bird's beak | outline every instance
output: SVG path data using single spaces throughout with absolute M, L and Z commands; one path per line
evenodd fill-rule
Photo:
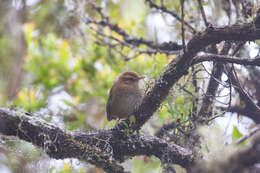
M 139 75 L 138 80 L 144 79 L 146 77 L 144 76 L 140 76 Z

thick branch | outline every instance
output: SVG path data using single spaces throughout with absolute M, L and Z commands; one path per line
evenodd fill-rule
M 209 27 L 206 31 L 193 37 L 189 42 L 187 46 L 186 52 L 181 54 L 168 64 L 163 74 L 155 83 L 153 87 L 147 94 L 144 98 L 142 103 L 138 110 L 135 113 L 136 123 L 131 127 L 137 130 L 141 128 L 144 123 L 149 119 L 158 108 L 163 100 L 167 97 L 169 91 L 172 87 L 182 76 L 186 75 L 194 56 L 201 50 L 207 46 L 211 44 L 216 44 L 224 40 L 229 41 L 247 41 L 260 39 L 260 11 L 258 11 L 258 15 L 253 22 L 240 25 L 235 25 L 218 28 Z M 124 126 L 122 123 L 120 127 Z M 129 119 L 127 122 L 129 123 Z
M 113 173 L 121 172 L 125 172 L 122 166 L 117 163 L 138 155 L 146 155 L 148 156 L 153 155 L 159 158 L 163 163 L 166 157 L 168 163 L 175 163 L 187 168 L 190 167 L 193 162 L 193 155 L 190 151 L 177 145 L 167 143 L 167 142 L 159 138 L 150 136 L 145 136 L 140 134 L 127 136 L 123 133 L 119 131 L 105 130 L 86 132 L 72 132 L 63 130 L 42 120 L 36 118 L 30 114 L 4 108 L 0 108 L 0 133 L 10 136 L 16 136 L 20 138 L 44 149 L 44 150 L 50 157 L 58 159 L 71 158 L 77 158 L 81 160 L 86 161 L 99 167 L 104 169 L 105 171 Z
M 16 136 L 20 138 L 44 149 L 45 152 L 51 157 L 56 159 L 73 158 L 77 158 L 88 162 L 102 168 L 108 172 L 124 172 L 123 167 L 117 164 L 113 158 L 110 158 L 110 154 L 105 152 L 97 147 L 93 145 L 83 145 L 81 141 L 75 139 L 74 135 L 71 132 L 63 130 L 53 125 L 49 124 L 42 120 L 36 118 L 32 115 L 25 113 L 11 110 L 3 108 L 0 108 L 0 133 L 10 136 Z

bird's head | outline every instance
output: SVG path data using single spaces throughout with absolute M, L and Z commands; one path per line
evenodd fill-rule
M 123 72 L 123 73 L 119 75 L 118 80 L 119 83 L 121 83 L 129 85 L 138 85 L 139 80 L 143 79 L 145 77 L 143 76 L 139 76 L 136 72 L 126 71 L 128 72 Z

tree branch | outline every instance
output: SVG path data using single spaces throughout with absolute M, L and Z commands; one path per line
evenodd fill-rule
M 215 107 L 222 111 L 233 113 L 238 113 L 236 114 L 243 115 L 249 117 L 250 117 L 250 109 L 249 111 L 247 107 L 236 106 L 232 106 L 230 107 Z
M 98 34 L 102 34 L 104 36 L 121 43 L 122 44 L 128 44 L 128 46 L 131 45 L 135 47 L 137 47 L 141 45 L 145 45 L 157 51 L 165 53 L 171 53 L 172 51 L 176 51 L 181 50 L 182 46 L 174 42 L 165 42 L 159 45 L 158 44 L 153 42 L 154 41 L 145 40 L 144 38 L 140 38 L 134 37 L 127 33 L 124 29 L 120 27 L 116 24 L 112 23 L 106 15 L 102 12 L 101 8 L 96 6 L 94 3 L 90 3 L 90 4 L 93 8 L 95 10 L 102 16 L 102 19 L 98 21 L 91 19 L 93 18 L 88 17 L 84 17 L 81 15 L 83 20 L 87 25 L 92 24 L 94 24 L 103 27 L 108 27 L 108 28 L 116 33 L 121 36 L 124 42 L 123 42 L 116 38 L 112 36 L 109 36 L 105 35 L 99 31 L 94 31 L 98 33 Z
M 223 73 L 224 69 L 224 65 L 225 64 L 216 62 L 216 63 L 213 64 L 212 73 L 211 77 L 210 77 L 205 96 L 203 97 L 203 101 L 201 105 L 201 107 L 198 114 L 201 117 L 207 117 L 207 118 L 211 117 L 213 112 L 212 113 L 213 104 L 215 100 L 218 88 L 219 88 L 219 82 L 217 81 L 221 81 L 221 77 Z M 224 46 L 220 54 L 223 55 L 223 54 L 227 54 L 231 46 L 231 43 L 229 42 L 225 42 Z M 217 52 L 216 47 L 215 45 L 214 50 L 216 52 Z
M 233 172 L 239 173 L 243 173 L 247 168 L 247 170 L 255 164 L 260 162 L 260 151 L 259 147 L 260 143 L 260 133 L 257 134 L 255 134 L 255 136 L 253 140 L 252 141 L 252 145 L 245 147 L 241 148 L 230 156 L 228 157 L 227 161 L 220 160 L 216 160 L 212 161 L 211 166 L 205 166 L 209 164 L 209 163 L 202 162 L 202 163 L 190 169 L 189 173 L 216 173 L 220 172 L 225 173 L 235 173 Z
M 240 144 L 247 139 L 253 136 L 256 132 L 260 131 L 260 124 L 258 124 L 259 125 L 255 125 L 257 126 L 252 129 L 252 131 L 251 129 L 249 133 L 243 136 L 236 141 L 235 140 L 234 144 Z
M 238 79 L 235 74 L 235 72 L 229 64 L 226 65 L 226 69 L 228 72 L 228 76 L 234 88 L 239 94 L 240 99 L 244 102 L 245 105 L 243 109 L 245 110 L 245 114 L 243 114 L 247 116 L 256 122 L 257 124 L 260 123 L 260 107 L 256 104 L 255 104 L 253 100 L 247 92 L 242 88 Z
M 85 161 L 103 169 L 107 172 L 116 173 L 124 173 L 123 167 L 117 162 L 122 162 L 134 156 L 141 155 L 146 155 L 148 156 L 153 155 L 159 158 L 163 162 L 173 163 L 178 164 L 186 168 L 190 167 L 193 163 L 193 155 L 191 151 L 174 144 L 170 144 L 160 138 L 138 134 L 133 134 L 128 136 L 122 132 L 113 130 L 103 130 L 87 132 L 72 132 L 61 129 L 42 120 L 38 119 L 33 115 L 19 111 L 12 110 L 5 108 L 0 108 L 0 133 L 9 136 L 16 136 L 41 148 L 51 157 L 56 159 L 75 158 Z
M 181 54 L 170 62 L 166 67 L 162 75 L 155 83 L 151 90 L 147 93 L 142 102 L 138 110 L 134 113 L 136 121 L 131 127 L 136 130 L 140 129 L 145 122 L 149 119 L 158 108 L 163 100 L 167 97 L 169 91 L 172 87 L 182 76 L 186 75 L 194 57 L 198 52 L 207 46 L 211 44 L 216 44 L 224 40 L 229 41 L 248 41 L 260 39 L 260 10 L 259 10 L 256 17 L 253 22 L 239 25 L 235 25 L 218 28 L 209 27 L 205 31 L 201 33 L 196 35 L 188 42 L 186 52 Z M 125 127 L 124 123 L 119 124 L 120 129 Z M 126 120 L 126 123 L 130 124 L 130 120 Z
M 249 59 L 245 58 L 242 59 L 239 57 L 225 55 L 221 55 L 215 54 L 207 53 L 203 55 L 196 56 L 192 62 L 192 65 L 198 64 L 198 63 L 206 61 L 210 61 L 226 63 L 233 63 L 242 65 L 247 66 L 247 65 L 256 66 L 260 67 L 260 58 Z
M 206 15 L 202 4 L 201 0 L 198 0 L 199 7 L 201 12 L 204 23 L 207 28 L 209 24 L 207 21 Z
M 180 18 L 176 13 L 173 13 L 175 12 L 169 10 L 164 6 L 159 6 L 155 4 L 152 0 L 147 0 L 145 1 L 149 4 L 150 8 L 154 8 L 163 12 L 170 15 L 175 18 L 179 21 L 182 22 L 181 16 Z M 184 21 L 183 21 L 184 23 L 192 32 L 194 35 L 196 32 L 196 31 L 188 22 Z

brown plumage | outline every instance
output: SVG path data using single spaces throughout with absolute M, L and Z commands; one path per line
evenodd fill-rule
M 107 118 L 110 122 L 110 120 L 120 118 L 118 119 L 126 118 L 132 114 L 141 103 L 143 97 L 143 93 L 141 89 L 139 89 L 139 80 L 145 78 L 142 76 L 138 76 L 138 74 L 134 72 L 129 71 L 127 72 L 121 73 L 116 79 L 111 89 L 110 90 L 109 96 L 106 107 L 107 117 Z

